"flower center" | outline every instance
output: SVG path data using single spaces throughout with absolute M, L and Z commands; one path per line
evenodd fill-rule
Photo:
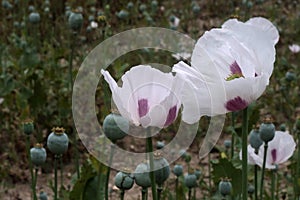
M 230 76 L 226 78 L 226 81 L 229 81 L 234 79 L 243 77 L 244 79 L 244 75 L 243 75 L 240 67 L 235 60 L 230 66 L 231 75 L 228 75 Z

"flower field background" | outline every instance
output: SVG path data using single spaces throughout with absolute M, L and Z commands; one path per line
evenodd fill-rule
M 237 18 L 241 21 L 246 21 L 252 17 L 261 16 L 271 21 L 279 31 L 280 39 L 276 46 L 276 59 L 270 82 L 263 94 L 258 100 L 248 106 L 248 114 L 249 134 L 253 127 L 263 122 L 266 116 L 270 116 L 277 130 L 288 131 L 298 144 L 299 136 L 300 96 L 299 86 L 300 82 L 300 2 L 296 0 L 275 0 L 211 1 L 207 0 L 191 1 L 96 1 L 48 0 L 38 1 L 2 0 L 0 11 L 0 124 L 0 199 L 32 199 L 32 176 L 27 151 L 28 144 L 31 149 L 37 143 L 42 143 L 47 153 L 46 161 L 38 169 L 36 193 L 46 192 L 49 199 L 55 199 L 54 169 L 56 158 L 47 141 L 53 127 L 63 127 L 69 139 L 68 149 L 64 152 L 58 169 L 63 172 L 63 178 L 59 177 L 58 192 L 59 199 L 92 199 L 101 198 L 97 191 L 105 192 L 105 184 L 99 185 L 96 178 L 105 183 L 108 168 L 91 156 L 79 139 L 72 119 L 72 85 L 81 64 L 90 51 L 104 40 L 123 31 L 143 27 L 161 27 L 182 32 L 197 41 L 206 31 L 220 26 L 230 18 Z M 164 184 L 161 199 L 221 199 L 219 183 L 230 181 L 233 189 L 224 199 L 240 199 L 242 164 L 240 158 L 242 127 L 242 112 L 234 112 L 226 114 L 226 121 L 220 140 L 209 155 L 201 160 L 198 156 L 199 147 L 206 133 L 210 118 L 201 117 L 197 135 L 192 145 L 182 157 L 170 165 L 171 174 Z M 300 195 L 299 162 L 298 145 L 295 150 L 291 152 L 292 156 L 281 160 L 276 171 L 277 180 L 275 189 L 271 186 L 273 170 L 266 169 L 264 183 L 264 199 L 273 199 L 272 194 L 276 194 L 276 199 L 298 199 Z M 183 49 L 180 55 L 164 51 L 145 48 L 131 52 L 115 60 L 108 68 L 111 75 L 117 80 L 134 65 L 152 63 L 160 63 L 170 67 L 182 60 L 189 63 L 192 49 Z M 111 92 L 107 83 L 101 78 L 98 87 L 96 97 L 96 110 L 99 123 L 103 124 L 105 117 L 111 113 Z M 181 115 L 174 122 L 153 138 L 154 147 L 158 148 L 172 140 L 177 131 Z M 141 138 L 126 137 L 117 141 L 116 145 L 133 152 L 145 152 L 146 144 Z M 196 184 L 190 187 L 181 174 L 177 178 L 174 165 L 183 165 L 183 175 L 191 168 L 198 172 Z M 119 199 L 120 190 L 114 184 L 114 177 L 118 171 L 112 169 L 109 178 L 109 199 Z M 248 174 L 248 195 L 254 200 L 254 166 L 249 163 Z M 135 184 L 132 189 L 125 193 L 125 199 L 141 199 L 140 188 Z M 33 120 L 34 130 L 30 135 L 24 133 L 24 125 Z M 292 149 L 293 142 L 269 144 L 284 148 L 284 144 L 289 144 Z M 258 177 L 262 177 L 260 167 Z

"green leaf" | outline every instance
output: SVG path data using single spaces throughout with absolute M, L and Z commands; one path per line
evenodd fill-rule
M 241 186 L 242 180 L 242 170 L 235 168 L 231 162 L 227 159 L 220 159 L 219 162 L 213 163 L 212 164 L 213 171 L 212 172 L 213 180 L 217 186 L 221 179 L 226 177 L 230 179 L 233 187 L 233 195 L 236 196 L 236 195 L 241 193 L 242 189 L 242 184 Z

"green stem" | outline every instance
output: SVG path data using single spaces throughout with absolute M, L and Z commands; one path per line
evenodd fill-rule
M 258 167 L 256 164 L 254 167 L 254 177 L 255 175 L 254 179 L 254 183 L 255 191 L 254 190 L 255 194 L 255 200 L 258 200 L 258 184 L 257 183 L 258 179 L 257 175 Z
M 178 177 L 176 177 L 175 188 L 176 192 L 175 195 L 176 193 L 176 198 L 174 199 L 178 199 L 179 195 L 178 192 L 179 194 L 178 187 L 178 181 L 179 183 Z
M 97 199 L 102 200 L 102 195 L 100 195 L 100 190 L 101 192 L 102 188 L 100 185 L 102 177 L 102 166 L 104 166 L 100 164 L 98 169 L 97 180 L 97 186 L 100 188 L 97 188 L 96 196 L 97 194 Z
M 232 118 L 231 116 L 232 131 L 231 146 L 231 159 L 232 159 L 234 155 L 234 151 L 235 137 L 235 114 L 233 111 L 231 114 Z
M 263 163 L 262 170 L 261 183 L 260 198 L 261 199 L 263 199 L 263 193 L 264 189 L 263 191 L 264 185 L 264 176 L 266 161 L 267 153 L 268 143 L 265 143 L 264 148 L 264 152 Z
M 247 200 L 248 198 L 248 189 L 247 185 L 248 183 L 247 179 L 248 165 L 247 160 L 248 162 L 247 153 L 247 147 L 248 129 L 248 108 L 246 108 L 243 110 L 243 114 L 242 131 L 242 198 L 243 200 Z
M 61 155 L 59 159 L 60 159 L 60 171 L 61 173 L 60 172 L 61 184 L 61 189 L 63 186 L 63 159 Z
M 194 187 L 193 192 L 193 200 L 197 199 L 196 198 L 196 187 Z
M 34 178 L 33 189 L 33 194 L 34 200 L 37 200 L 36 189 L 37 180 L 38 168 L 35 168 Z
M 109 165 L 107 169 L 106 179 L 105 192 L 105 199 L 108 200 L 108 187 L 109 183 L 110 171 L 110 167 L 112 163 L 113 157 L 115 146 L 114 144 L 111 144 L 111 148 L 109 161 Z
M 58 196 L 57 185 L 57 164 L 59 155 L 55 155 L 54 164 L 54 200 L 58 200 Z
M 31 177 L 31 183 L 32 195 L 34 199 L 38 198 L 36 196 L 34 182 L 34 176 L 33 167 L 30 154 L 30 135 L 27 135 L 26 138 L 26 150 L 29 161 L 29 166 Z
M 161 199 L 161 195 L 162 191 L 163 191 L 162 186 L 159 186 L 157 189 L 157 199 L 160 200 Z
M 275 188 L 276 174 L 276 169 L 274 169 L 273 171 L 272 169 L 272 173 L 271 186 L 271 193 L 272 197 L 271 200 L 275 200 Z
M 146 200 L 147 198 L 147 188 L 142 188 L 141 192 L 142 190 L 142 200 Z
M 121 190 L 120 199 L 123 200 L 124 200 L 125 190 Z
M 149 152 L 147 153 L 149 153 L 150 169 L 149 175 L 151 180 L 151 184 L 153 200 L 157 200 L 156 188 L 156 184 L 154 172 L 154 162 L 153 153 L 152 138 L 149 133 L 148 136 L 146 140 L 147 140 L 147 148 Z
M 192 192 L 191 188 L 189 188 L 188 195 L 188 200 L 191 200 L 191 190 Z

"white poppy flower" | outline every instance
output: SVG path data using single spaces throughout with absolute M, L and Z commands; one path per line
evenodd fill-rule
M 288 132 L 276 131 L 273 140 L 271 140 L 268 144 L 267 154 L 266 159 L 266 168 L 269 169 L 276 169 L 278 165 L 283 163 L 285 162 L 292 156 L 296 146 L 296 144 L 293 138 Z M 248 147 L 248 164 L 258 164 L 261 168 L 263 164 L 264 150 L 264 145 L 261 145 L 258 154 L 254 154 L 254 148 L 252 148 L 249 144 Z M 241 151 L 240 154 L 240 159 L 242 159 L 241 156 Z
M 278 41 L 279 37 L 278 31 L 270 21 L 260 17 L 250 19 L 244 23 L 235 19 L 231 19 L 225 22 L 221 28 L 216 28 L 206 32 L 197 42 L 193 51 L 191 59 L 191 67 L 181 61 L 173 67 L 173 71 L 185 76 L 185 80 L 189 81 L 189 88 L 193 88 L 193 90 L 184 90 L 182 99 L 183 101 L 183 120 L 188 123 L 193 123 L 200 119 L 201 116 L 206 115 L 213 116 L 233 111 L 241 110 L 245 108 L 252 102 L 261 96 L 269 82 L 269 79 L 272 73 L 275 60 L 275 45 Z M 184 111 L 189 109 L 191 112 Z M 189 99 L 195 99 L 194 102 Z
M 108 71 L 102 70 L 101 71 L 112 92 L 112 97 L 121 115 L 129 120 L 136 125 L 141 125 L 144 127 L 153 126 L 161 128 L 164 127 L 169 126 L 177 117 L 181 102 L 179 98 L 182 87 L 184 83 L 178 76 L 173 76 L 172 73 L 165 73 L 146 65 L 140 65 L 132 68 L 122 76 L 122 87 L 119 87 L 116 82 L 111 76 Z
M 293 45 L 289 45 L 289 50 L 293 53 L 299 53 L 300 51 L 300 46 L 296 44 L 291 44 Z
M 95 29 L 98 28 L 98 23 L 94 21 L 91 21 L 91 25 L 90 23 L 91 28 Z

